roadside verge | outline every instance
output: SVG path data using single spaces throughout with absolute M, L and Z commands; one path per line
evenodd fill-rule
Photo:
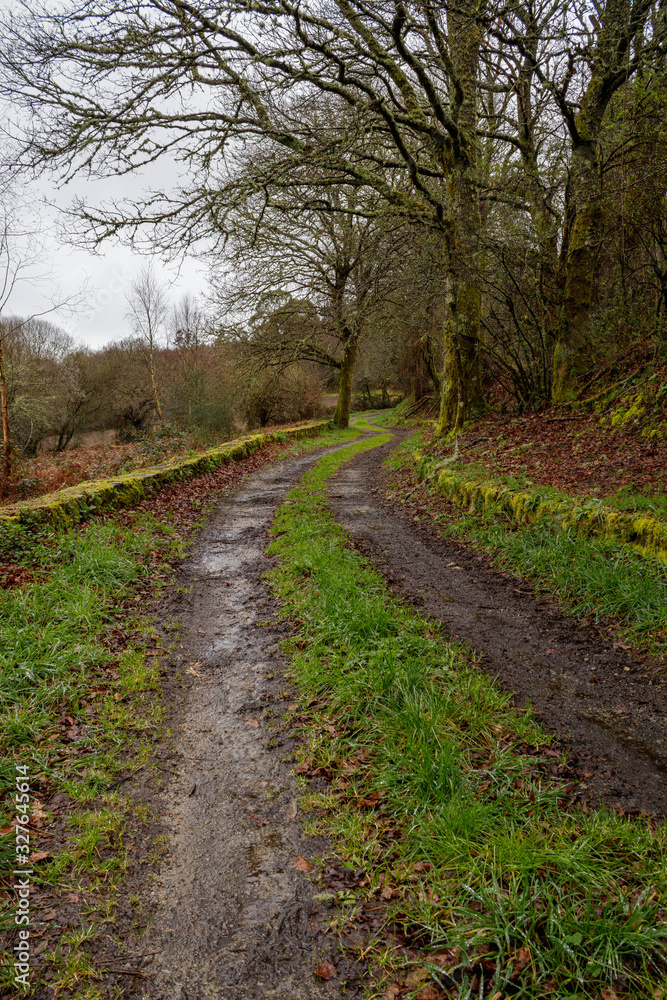
M 473 480 L 447 467 L 442 461 L 416 451 L 414 455 L 418 477 L 432 484 L 451 501 L 471 514 L 492 511 L 503 514 L 515 525 L 534 525 L 539 523 L 555 531 L 600 537 L 630 546 L 644 556 L 655 557 L 667 564 L 667 524 L 645 516 L 637 516 L 612 509 L 601 500 L 592 498 L 582 502 L 575 499 L 554 499 L 538 489 L 527 491 L 516 491 L 488 480 Z

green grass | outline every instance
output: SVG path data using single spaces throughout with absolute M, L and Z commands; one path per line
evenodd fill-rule
M 667 931 L 663 901 L 667 893 L 667 830 L 641 820 L 631 821 L 603 811 L 588 814 L 572 805 L 565 790 L 549 776 L 548 737 L 529 714 L 512 709 L 506 696 L 476 669 L 462 648 L 443 639 L 436 627 L 393 599 L 376 570 L 348 545 L 344 531 L 332 521 L 323 493 L 327 480 L 345 460 L 384 440 L 378 437 L 323 458 L 291 493 L 275 518 L 272 551 L 281 561 L 271 580 L 293 630 L 287 647 L 307 718 L 305 758 L 311 766 L 328 768 L 333 774 L 330 791 L 309 795 L 313 831 L 335 836 L 339 852 L 351 869 L 364 869 L 371 885 L 357 893 L 372 895 L 382 879 L 393 895 L 389 905 L 395 943 L 418 949 L 413 965 L 446 989 L 456 981 L 459 1000 L 494 996 L 599 998 L 613 987 L 625 997 L 659 997 L 665 980 Z M 395 948 L 379 940 L 370 953 L 377 974 L 397 979 L 405 975 Z M 347 917 L 352 923 L 359 900 L 347 894 Z
M 635 512 L 648 516 L 661 521 L 667 521 L 667 495 L 663 489 L 646 486 L 640 491 L 631 483 L 629 485 L 618 489 L 615 493 L 605 498 L 605 502 L 617 509 L 622 511 Z
M 555 597 L 566 610 L 575 616 L 599 623 L 615 622 L 628 640 L 662 653 L 667 652 L 667 567 L 661 560 L 640 555 L 630 547 L 601 538 L 588 538 L 552 530 L 544 525 L 512 527 L 501 517 L 489 512 L 458 518 L 444 528 L 445 534 L 465 539 L 492 554 L 496 563 L 532 581 Z

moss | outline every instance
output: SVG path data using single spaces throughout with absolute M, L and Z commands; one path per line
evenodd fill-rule
M 270 443 L 311 436 L 321 432 L 328 426 L 328 421 L 319 421 L 279 431 L 256 434 L 183 460 L 171 460 L 154 467 L 138 470 L 109 479 L 84 482 L 33 500 L 24 501 L 5 507 L 0 513 L 0 537 L 9 537 L 15 525 L 32 528 L 45 524 L 67 527 L 90 515 L 108 510 L 134 506 L 147 497 L 173 483 L 211 471 L 227 462 L 240 461 Z
M 639 390 L 621 396 L 614 401 L 607 400 L 608 411 L 601 416 L 599 421 L 601 425 L 610 427 L 614 430 L 634 430 L 641 437 L 648 439 L 661 439 L 667 437 L 667 424 L 665 404 L 665 387 L 650 379 Z
M 609 509 L 601 500 L 593 499 L 583 502 L 575 500 L 556 500 L 542 496 L 538 490 L 517 492 L 498 484 L 467 480 L 463 474 L 442 468 L 442 464 L 420 453 L 415 453 L 417 472 L 421 479 L 430 481 L 451 500 L 469 512 L 493 512 L 505 515 L 515 525 L 540 523 L 550 524 L 557 531 L 565 531 L 592 536 L 600 536 L 632 547 L 643 555 L 667 563 L 667 524 L 645 516 L 638 516 Z

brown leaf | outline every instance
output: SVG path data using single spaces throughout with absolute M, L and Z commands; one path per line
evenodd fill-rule
M 517 975 L 527 966 L 530 961 L 530 951 L 528 947 L 525 947 L 518 949 L 514 956 L 513 963 L 514 961 L 514 969 L 512 978 Z
M 297 870 L 303 873 L 307 873 L 311 871 L 312 865 L 305 857 L 301 856 L 295 856 L 293 863 L 293 867 Z
M 405 982 L 408 987 L 414 988 L 423 984 L 425 980 L 430 978 L 429 972 L 424 968 L 418 968 L 409 972 L 405 979 Z
M 246 723 L 251 725 L 255 727 L 260 727 L 260 723 L 257 719 L 253 718 L 249 718 L 245 720 Z
M 382 890 L 381 894 L 381 898 L 385 900 L 390 900 L 393 895 L 393 889 L 389 886 L 385 886 Z
M 337 970 L 329 960 L 326 960 L 314 970 L 314 975 L 325 980 L 331 980 L 336 974 Z
M 30 862 L 38 862 L 47 858 L 51 856 L 49 852 L 43 851 L 36 851 L 30 853 Z
M 265 826 L 269 824 L 269 820 L 261 816 L 256 814 L 246 813 L 247 817 L 258 826 Z
M 416 1000 L 438 1000 L 443 995 L 432 986 L 424 986 L 416 996 Z
M 398 997 L 401 992 L 401 987 L 396 983 L 392 983 L 387 989 L 384 996 L 384 1000 L 394 1000 Z

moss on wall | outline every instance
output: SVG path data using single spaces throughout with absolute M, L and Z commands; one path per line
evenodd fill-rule
M 657 558 L 667 564 L 667 524 L 648 517 L 613 510 L 596 498 L 581 502 L 574 499 L 558 501 L 541 496 L 539 490 L 518 492 L 498 484 L 467 480 L 463 474 L 452 471 L 428 456 L 414 453 L 419 477 L 433 484 L 451 500 L 471 513 L 488 511 L 506 516 L 514 525 L 542 523 L 554 530 L 600 536 L 631 546 L 645 556 Z
M 84 482 L 35 499 L 16 503 L 0 510 L 0 533 L 9 538 L 17 527 L 28 528 L 46 525 L 68 526 L 92 514 L 119 508 L 130 507 L 163 488 L 176 482 L 211 471 L 228 462 L 239 461 L 270 443 L 313 436 L 329 426 L 328 421 L 316 421 L 297 427 L 252 435 L 203 452 L 190 458 L 171 460 L 151 468 L 142 469 L 108 479 Z

